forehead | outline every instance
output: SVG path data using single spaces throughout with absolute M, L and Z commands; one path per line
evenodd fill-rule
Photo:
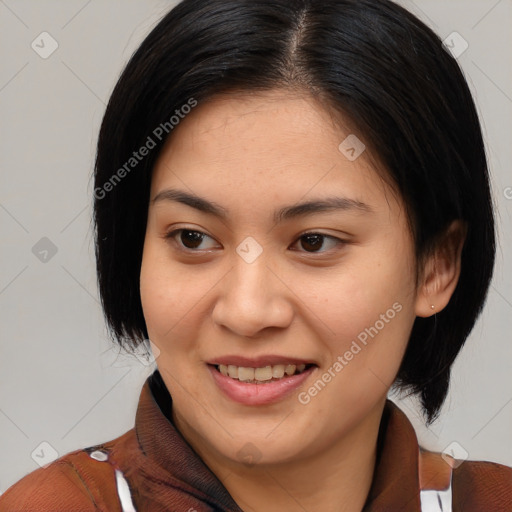
M 379 202 L 387 193 L 385 184 L 368 157 L 364 142 L 339 115 L 334 116 L 314 98 L 305 94 L 283 90 L 252 93 L 247 92 L 218 96 L 198 105 L 174 129 L 166 143 L 155 166 L 152 179 L 152 197 L 166 187 L 180 185 L 201 196 L 215 195 L 215 200 L 232 202 L 264 191 L 266 196 L 278 201 L 284 197 L 297 201 L 310 195 L 340 193 L 355 200 Z
M 251 92 L 247 91 L 221 94 L 202 102 L 184 118 L 172 132 L 165 149 L 172 145 L 174 149 L 182 145 L 189 145 L 197 141 L 195 148 L 200 153 L 208 151 L 223 152 L 229 150 L 233 152 L 239 144 L 251 144 L 247 148 L 254 157 L 255 149 L 264 149 L 266 154 L 269 151 L 279 151 L 279 145 L 288 142 L 291 148 L 294 139 L 310 138 L 311 142 L 303 151 L 318 145 L 324 146 L 338 140 L 344 133 L 348 135 L 351 130 L 347 127 L 341 128 L 335 125 L 335 120 L 319 102 L 309 95 L 295 91 L 278 89 L 267 91 Z

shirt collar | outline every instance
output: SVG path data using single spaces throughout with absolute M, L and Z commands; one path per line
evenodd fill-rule
M 174 478 L 182 481 L 224 505 L 226 509 L 241 512 L 223 485 L 205 464 L 173 425 L 171 412 L 172 400 L 157 369 L 147 380 L 142 389 L 136 414 L 135 429 L 140 446 L 145 455 L 169 472 Z M 420 512 L 418 464 L 419 449 L 415 432 L 407 417 L 393 402 L 387 400 L 385 406 L 379 431 L 377 457 L 372 484 L 363 512 L 382 512 L 391 510 L 395 511 Z

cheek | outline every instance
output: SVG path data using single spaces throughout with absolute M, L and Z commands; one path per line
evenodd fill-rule
M 202 268 L 185 265 L 172 259 L 167 249 L 161 240 L 148 237 L 144 246 L 140 277 L 140 293 L 143 312 L 150 339 L 162 345 L 167 350 L 181 346 L 178 342 L 170 345 L 169 341 L 185 340 L 194 337 L 194 332 L 199 324 L 198 317 L 208 313 L 203 309 L 207 304 L 208 293 L 213 287 L 219 276 L 206 267 Z
M 412 304 L 414 297 L 410 280 L 397 269 L 393 272 L 389 268 L 381 272 L 377 269 L 364 268 L 357 270 L 352 268 L 325 282 L 318 282 L 313 296 L 307 288 L 303 288 L 303 296 L 309 297 L 310 306 L 318 312 L 319 319 L 325 319 L 326 324 L 335 332 L 344 331 L 351 326 L 365 327 L 373 323 L 391 307 L 390 316 L 394 313 L 393 306 L 397 301 L 404 307 L 408 304 Z
M 169 259 L 165 257 L 162 250 L 158 248 L 156 243 L 150 240 L 145 241 L 140 277 L 140 289 L 141 301 L 145 320 L 150 337 L 157 341 L 165 338 L 179 321 L 179 319 L 185 316 L 187 305 L 183 288 L 186 284 L 184 279 L 180 279 L 180 273 L 170 265 Z
M 414 306 L 414 273 L 408 256 L 399 256 L 397 252 L 383 247 L 380 258 L 374 252 L 366 259 L 362 253 L 353 264 L 348 265 L 331 281 L 326 281 L 315 290 L 315 298 L 311 299 L 310 308 L 317 313 L 318 325 L 325 324 L 329 329 L 323 328 L 330 346 L 329 355 L 331 359 L 348 351 L 357 354 L 357 359 L 363 364 L 398 364 L 405 349 L 415 317 Z M 349 352 L 348 357 L 353 358 Z

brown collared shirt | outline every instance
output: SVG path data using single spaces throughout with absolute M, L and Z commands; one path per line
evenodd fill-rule
M 172 400 L 157 370 L 144 384 L 140 397 L 135 420 L 135 427 L 116 439 L 96 446 L 72 452 L 27 475 L 0 496 L 0 512 L 80 512 L 84 511 L 125 512 L 204 512 L 209 511 L 242 512 L 222 484 L 203 462 L 173 425 L 171 413 Z M 444 489 L 451 469 L 438 454 L 420 451 L 413 427 L 403 412 L 391 402 L 387 400 L 381 423 L 373 481 L 363 512 L 421 512 L 420 491 L 430 489 Z M 512 512 L 512 468 L 489 462 L 466 461 L 454 468 L 451 477 L 451 509 L 455 512 Z M 434 493 L 433 502 L 438 511 L 448 511 Z

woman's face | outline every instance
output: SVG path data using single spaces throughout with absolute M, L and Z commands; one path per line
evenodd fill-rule
M 265 463 L 294 462 L 331 449 L 338 443 L 365 437 L 378 423 L 387 393 L 397 373 L 416 314 L 415 262 L 412 242 L 403 205 L 368 162 L 366 153 L 348 130 L 342 131 L 313 99 L 291 94 L 288 90 L 217 98 L 199 105 L 178 124 L 154 168 L 140 281 L 142 304 L 150 338 L 159 350 L 157 365 L 173 399 L 173 415 L 178 428 L 205 459 Z

